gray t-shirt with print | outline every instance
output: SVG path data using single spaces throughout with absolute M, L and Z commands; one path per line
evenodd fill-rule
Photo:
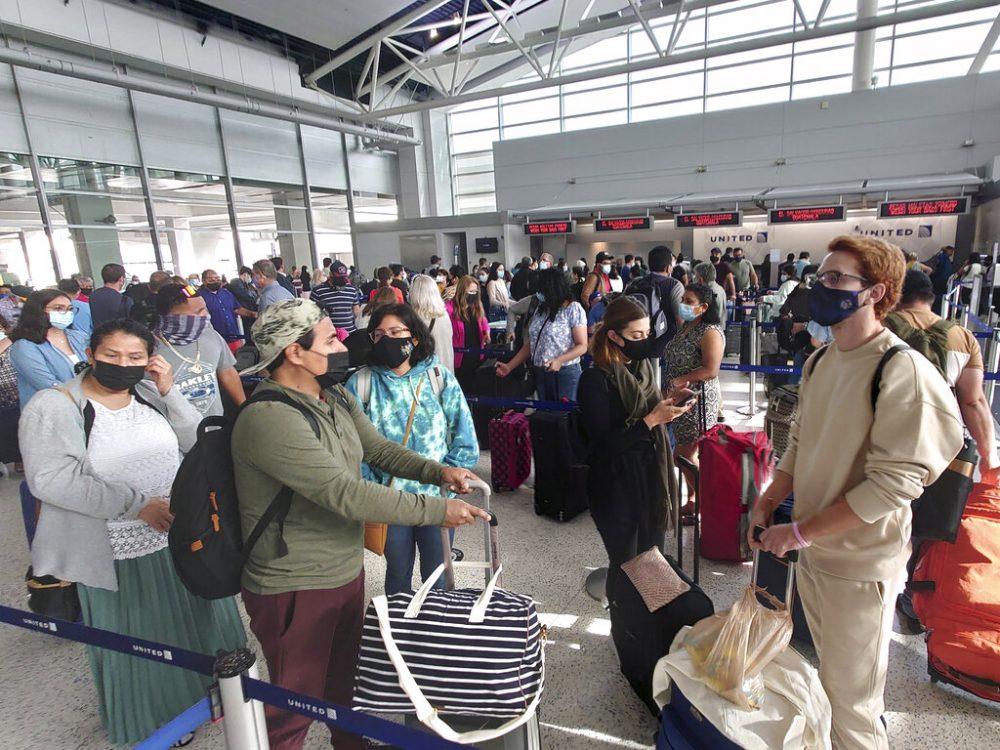
M 172 367 L 175 386 L 203 416 L 223 416 L 223 405 L 219 392 L 218 370 L 235 367 L 236 360 L 224 339 L 213 328 L 208 327 L 197 341 L 182 346 L 168 345 L 157 338 L 155 353 L 163 356 Z

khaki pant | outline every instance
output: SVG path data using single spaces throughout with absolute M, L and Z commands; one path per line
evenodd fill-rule
M 881 719 L 884 709 L 884 695 L 895 600 L 905 575 L 904 569 L 887 581 L 857 581 L 834 577 L 809 567 L 807 552 L 798 568 L 798 589 L 820 661 L 820 678 L 832 706 L 832 741 L 836 750 L 889 750 L 888 737 Z

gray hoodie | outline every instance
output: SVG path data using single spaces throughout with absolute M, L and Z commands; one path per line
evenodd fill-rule
M 43 503 L 32 548 L 32 564 L 35 575 L 48 575 L 98 588 L 118 590 L 106 521 L 120 517 L 133 520 L 151 497 L 122 484 L 105 482 L 93 476 L 87 455 L 83 413 L 87 400 L 80 388 L 85 372 L 56 388 L 39 391 L 30 401 L 21 415 L 19 423 L 19 439 L 28 485 L 34 497 Z M 194 445 L 201 414 L 174 388 L 163 398 L 152 382 L 142 380 L 136 388 L 141 397 L 163 414 L 177 435 L 181 453 L 187 452 Z

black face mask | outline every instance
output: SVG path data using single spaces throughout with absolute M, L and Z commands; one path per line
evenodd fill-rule
M 473 307 L 477 305 L 478 299 L 478 293 L 466 293 L 466 302 L 468 306 Z
M 130 391 L 144 378 L 146 369 L 145 365 L 131 366 L 122 366 L 102 361 L 96 359 L 93 369 L 94 377 L 101 386 L 112 391 Z
M 350 361 L 350 355 L 347 351 L 343 352 L 331 353 L 327 355 L 327 372 L 315 378 L 322 388 L 326 389 L 338 384 L 345 382 L 351 375 Z
M 218 291 L 221 287 L 221 283 L 208 283 L 204 285 L 207 290 L 214 291 Z
M 368 358 L 372 365 L 384 367 L 391 370 L 400 366 L 411 356 L 413 349 L 413 343 L 412 338 L 392 338 L 384 335 L 378 342 L 374 344 Z
M 85 295 L 88 296 L 93 292 L 93 287 L 80 287 L 80 292 Z
M 648 358 L 652 356 L 651 351 L 654 340 L 651 336 L 637 341 L 623 338 L 624 344 L 616 344 L 623 352 L 626 357 L 630 360 L 639 360 Z

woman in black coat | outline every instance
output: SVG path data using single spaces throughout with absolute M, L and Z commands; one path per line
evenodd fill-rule
M 643 307 L 625 296 L 610 303 L 590 345 L 595 366 L 583 372 L 577 392 L 590 469 L 588 476 L 588 505 L 609 557 L 607 591 L 612 591 L 623 563 L 654 546 L 663 549 L 666 529 L 674 517 L 679 495 L 666 425 L 692 407 L 675 405 L 692 394 L 685 388 L 675 389 L 667 399 L 662 397 L 656 378 L 657 360 L 665 345 L 665 339 L 652 340 L 648 315 Z

